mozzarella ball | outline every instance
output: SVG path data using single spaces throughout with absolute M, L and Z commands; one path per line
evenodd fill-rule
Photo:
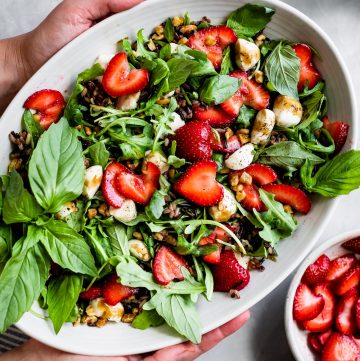
M 209 207 L 208 211 L 210 215 L 215 221 L 220 222 L 226 222 L 230 219 L 232 215 L 236 213 L 237 209 L 237 207 L 233 194 L 226 188 L 222 186 L 224 191 L 223 193 L 224 195 L 222 200 L 215 206 Z
M 132 255 L 138 259 L 146 262 L 150 260 L 151 256 L 149 251 L 147 247 L 143 241 L 137 239 L 133 239 L 128 242 L 129 244 L 129 250 L 131 254 Z
M 240 170 L 247 167 L 248 166 L 252 163 L 254 157 L 253 150 L 254 152 L 254 147 L 252 143 L 247 143 L 230 155 L 225 161 L 225 166 L 230 169 L 233 170 Z
M 244 39 L 238 39 L 235 45 L 235 60 L 238 67 L 243 70 L 246 71 L 252 68 L 257 64 L 260 59 L 260 50 L 258 46 L 253 43 L 248 41 Z
M 89 316 L 94 316 L 104 318 L 110 321 L 116 322 L 120 322 L 124 313 L 124 308 L 121 302 L 120 302 L 113 306 L 109 305 L 105 302 L 103 298 L 97 298 L 93 300 L 92 299 L 89 305 L 86 309 L 86 314 Z
M 169 166 L 167 162 L 167 159 L 161 152 L 157 151 L 147 151 L 145 154 L 145 161 L 154 163 L 160 170 L 161 173 L 164 173 L 168 171 L 169 170 Z
M 268 109 L 262 109 L 257 113 L 252 130 L 251 135 L 251 143 L 256 144 L 261 144 L 261 145 L 266 143 L 275 125 L 275 116 L 274 112 Z
M 141 92 L 139 90 L 139 92 L 132 94 L 122 96 L 117 99 L 116 108 L 120 110 L 125 111 L 136 109 L 137 107 Z
M 276 125 L 280 127 L 286 128 L 294 126 L 300 123 L 302 117 L 303 111 L 301 103 L 297 100 L 288 96 L 279 95 L 276 99 L 274 103 L 273 111 L 275 114 Z
M 66 202 L 62 207 L 55 215 L 55 218 L 60 220 L 64 220 L 67 217 L 72 213 L 77 212 L 78 210 L 75 203 L 73 202 Z
M 85 174 L 85 179 L 83 187 L 83 192 L 81 193 L 89 199 L 92 199 L 101 185 L 103 174 L 103 170 L 101 166 L 99 165 L 95 165 L 86 169 Z
M 120 208 L 115 208 L 111 206 L 110 205 L 109 211 L 110 215 L 114 217 L 117 221 L 122 222 L 129 222 L 133 220 L 137 217 L 137 212 L 136 205 L 134 201 L 129 199 L 126 199 L 123 203 Z

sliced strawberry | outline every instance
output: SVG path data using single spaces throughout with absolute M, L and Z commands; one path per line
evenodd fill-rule
M 231 250 L 224 250 L 221 254 L 220 259 L 220 263 L 216 265 L 212 268 L 214 280 L 214 290 L 220 292 L 227 292 L 232 289 L 241 290 L 249 283 L 250 279 L 250 274 L 248 270 L 241 266 L 236 258 L 235 253 Z
M 318 335 L 319 340 L 323 347 L 331 335 L 332 333 L 332 329 L 330 329 L 324 332 L 316 334 Z
M 210 141 L 212 150 L 219 151 L 219 152 L 226 153 L 230 154 L 241 148 L 241 144 L 238 136 L 237 135 L 233 135 L 228 139 L 226 140 L 224 136 L 221 134 L 219 134 L 219 139 L 213 134 Z
M 154 163 L 150 162 L 144 162 L 142 169 L 142 175 L 137 175 L 124 166 L 122 171 L 117 175 L 116 184 L 117 189 L 121 195 L 138 203 L 142 205 L 147 205 L 149 202 L 153 194 L 159 187 L 159 181 L 161 173 L 158 167 Z
M 222 245 L 218 244 L 215 239 L 209 236 L 208 237 L 204 237 L 199 241 L 199 245 L 201 246 L 209 244 L 216 244 L 219 246 L 218 250 L 215 251 L 207 255 L 203 256 L 202 257 L 203 260 L 208 263 L 212 264 L 216 264 L 220 263 L 220 258 Z
M 301 213 L 306 214 L 310 211 L 311 207 L 311 202 L 309 197 L 301 190 L 297 188 L 288 185 L 282 184 L 267 184 L 262 187 L 265 191 L 275 194 L 275 200 L 280 202 L 284 204 L 288 204 L 297 211 Z
M 237 41 L 237 37 L 233 30 L 227 26 L 221 25 L 216 26 L 212 26 L 198 31 L 189 38 L 187 44 L 190 48 L 205 52 L 208 58 L 213 64 L 216 69 L 220 68 L 222 60 L 222 54 L 224 49 L 231 44 L 235 43 Z
M 231 97 L 222 103 L 220 104 L 222 109 L 228 114 L 232 117 L 236 118 L 240 113 L 241 106 L 242 106 L 244 102 L 243 99 L 243 95 L 241 90 L 244 89 L 244 85 L 242 84 L 239 90 L 235 92 L 232 97 Z
M 106 303 L 113 306 L 122 301 L 130 297 L 136 293 L 137 289 L 123 285 L 117 281 L 120 281 L 119 277 L 114 273 L 106 278 L 104 283 L 103 290 L 103 296 Z
M 149 74 L 147 69 L 136 69 L 130 70 L 126 52 L 120 52 L 111 59 L 107 67 L 103 76 L 102 83 L 104 89 L 110 96 L 117 97 L 137 93 L 145 88 L 149 81 Z
M 355 332 L 356 328 L 355 316 L 356 304 L 358 300 L 358 293 L 356 289 L 351 289 L 342 297 L 338 303 L 336 311 L 335 320 L 336 328 L 342 333 L 347 335 L 351 335 Z
M 84 291 L 80 293 L 79 297 L 84 300 L 92 300 L 101 297 L 103 292 L 102 288 L 99 286 L 95 286 L 95 285 Z
M 244 199 L 241 201 L 241 205 L 246 209 L 250 211 L 254 209 L 258 211 L 262 211 L 264 208 L 264 204 L 262 203 L 258 189 L 256 185 L 253 185 L 243 184 L 243 191 L 246 195 Z
M 179 280 L 183 280 L 184 278 L 180 268 L 184 267 L 190 270 L 190 268 L 184 257 L 178 254 L 167 246 L 161 246 L 155 256 L 153 266 L 153 275 L 157 283 L 164 285 L 168 284 L 175 279 Z
M 356 303 L 355 310 L 355 317 L 357 328 L 360 329 L 360 298 L 359 298 Z
M 330 121 L 327 116 L 326 116 L 322 118 L 324 128 L 329 132 L 334 141 L 335 145 L 335 149 L 336 153 L 340 152 L 340 151 L 346 142 L 349 130 L 350 125 L 342 121 L 336 121 L 330 122 Z
M 310 320 L 314 318 L 320 314 L 324 307 L 325 302 L 323 297 L 320 295 L 315 295 L 314 293 L 306 284 L 300 283 L 296 291 L 294 299 L 293 308 L 293 316 L 296 321 L 303 321 Z
M 121 164 L 117 162 L 111 162 L 104 172 L 102 183 L 102 191 L 105 198 L 108 204 L 113 207 L 117 208 L 121 207 L 125 199 L 125 197 L 120 194 L 117 189 L 115 185 L 116 184 L 117 176 L 127 168 Z
M 311 318 L 308 320 L 304 321 L 303 325 L 306 330 L 313 332 L 324 332 L 328 330 L 331 326 L 333 322 L 334 318 L 335 310 L 335 299 L 327 284 L 324 283 L 316 286 L 313 293 L 317 297 L 321 297 L 324 301 L 324 305 L 321 311 L 315 318 Z
M 318 338 L 318 334 L 316 333 L 309 333 L 307 336 L 307 343 L 310 349 L 316 353 L 320 353 L 319 354 L 322 352 L 323 346 L 319 340 Z
M 207 122 L 199 121 L 190 121 L 180 128 L 176 130 L 174 139 L 176 140 L 176 155 L 189 161 L 193 161 L 205 159 L 211 159 L 212 154 L 211 143 L 211 139 L 214 135 L 212 129 Z
M 328 271 L 330 268 L 330 264 L 331 262 L 328 256 L 324 255 L 321 255 L 316 261 L 308 266 L 304 273 L 302 280 L 305 283 L 310 286 L 313 286 L 318 284 L 324 282 Z
M 223 187 L 215 180 L 217 167 L 215 162 L 210 160 L 206 161 L 203 161 L 199 161 L 190 166 L 173 185 L 174 190 L 180 195 L 194 203 L 201 206 L 211 206 L 215 205 L 221 201 L 223 197 Z
M 323 350 L 321 360 L 324 361 L 360 361 L 360 352 L 356 344 L 351 337 L 335 332 L 334 331 L 326 343 Z
M 293 49 L 299 58 L 300 60 L 300 76 L 298 84 L 298 89 L 300 92 L 304 90 L 306 84 L 308 85 L 308 89 L 312 89 L 318 82 L 320 80 L 321 76 L 316 68 L 312 62 L 312 50 L 308 45 L 299 43 L 293 46 Z
M 356 237 L 347 241 L 342 244 L 342 247 L 348 250 L 357 254 L 360 254 L 360 237 Z
M 27 109 L 33 109 L 37 111 L 37 114 L 34 115 L 34 118 L 39 119 L 40 124 L 44 129 L 48 129 L 51 124 L 58 121 L 64 108 L 66 104 L 63 95 L 59 91 L 55 90 L 47 89 L 43 89 L 32 94 L 24 103 L 23 107 Z
M 228 242 L 231 238 L 231 236 L 226 231 L 219 227 L 216 227 L 213 232 L 208 236 L 216 240 L 218 239 L 224 242 Z M 226 227 L 232 231 L 234 231 L 234 228 L 229 225 L 225 224 L 224 224 Z
M 337 281 L 351 268 L 356 265 L 357 261 L 356 257 L 352 254 L 348 254 L 341 256 L 331 261 L 330 267 L 325 280 L 328 282 L 333 282 L 333 283 Z
M 353 267 L 347 271 L 345 273 L 337 282 L 334 289 L 334 293 L 339 296 L 342 296 L 346 294 L 349 290 L 355 287 L 358 287 L 360 283 L 360 264 L 359 266 L 358 264 Z
M 193 109 L 194 118 L 201 121 L 208 121 L 209 125 L 215 128 L 224 128 L 229 126 L 234 122 L 234 118 L 225 112 L 218 106 L 214 105 L 208 106 L 204 106 L 194 105 L 192 111 Z
M 249 174 L 252 178 L 253 182 L 260 186 L 271 183 L 275 182 L 278 178 L 276 172 L 270 167 L 262 164 L 256 163 L 255 163 L 241 170 L 232 172 L 230 175 L 231 177 L 235 174 L 236 174 L 240 177 L 244 172 Z
M 353 341 L 354 341 L 360 351 L 360 339 L 354 336 L 351 337 Z

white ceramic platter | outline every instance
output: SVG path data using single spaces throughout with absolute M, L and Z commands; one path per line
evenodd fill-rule
M 181 15 L 188 11 L 192 19 L 200 19 L 205 15 L 211 18 L 214 24 L 221 22 L 230 12 L 248 2 L 244 0 L 177 0 L 148 0 L 136 8 L 114 16 L 100 23 L 66 46 L 35 74 L 17 95 L 3 116 L 0 123 L 0 172 L 5 173 L 7 168 L 10 145 L 7 137 L 11 130 L 19 131 L 23 102 L 34 91 L 45 88 L 53 88 L 68 93 L 78 73 L 90 66 L 100 53 L 115 52 L 115 43 L 126 35 L 133 39 L 140 28 L 144 28 L 147 35 L 151 29 L 169 16 Z M 299 218 L 300 227 L 291 239 L 283 240 L 278 248 L 279 258 L 277 263 L 267 262 L 265 273 L 252 272 L 250 286 L 243 290 L 239 301 L 232 299 L 225 294 L 216 294 L 210 304 L 203 300 L 198 303 L 198 308 L 205 332 L 209 331 L 226 322 L 252 306 L 263 298 L 277 286 L 293 271 L 314 245 L 325 226 L 335 205 L 334 201 L 315 198 L 312 211 L 307 217 Z M 92 355 L 122 355 L 146 352 L 181 342 L 181 338 L 165 326 L 144 331 L 136 330 L 125 324 L 111 324 L 101 329 L 83 326 L 75 327 L 65 325 L 56 336 L 50 323 L 27 313 L 17 324 L 19 328 L 29 335 L 49 345 L 69 352 Z M 282 38 L 309 43 L 317 49 L 323 59 L 315 62 L 327 82 L 329 102 L 329 114 L 332 119 L 342 119 L 352 124 L 345 149 L 353 148 L 356 137 L 354 93 L 344 64 L 331 41 L 316 24 L 297 10 L 279 1 L 270 0 L 259 2 L 275 9 L 276 13 L 266 30 L 266 34 L 273 39 Z M 34 303 L 34 310 L 41 312 Z

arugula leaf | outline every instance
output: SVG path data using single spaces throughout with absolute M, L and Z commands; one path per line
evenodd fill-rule
M 238 37 L 242 36 L 251 37 L 255 35 L 260 31 L 263 30 L 270 20 L 275 12 L 273 9 L 265 7 L 258 5 L 250 4 L 246 4 L 246 5 L 238 9 L 231 13 L 227 21 L 226 25 L 231 28 L 235 31 Z
M 268 79 L 276 90 L 282 95 L 286 95 L 296 99 L 298 98 L 297 84 L 300 76 L 300 60 L 290 45 L 283 45 L 281 41 L 267 58 L 265 64 L 265 73 Z
M 10 258 L 0 276 L 0 305 L 1 309 L 0 316 L 0 332 L 2 333 L 11 325 L 19 320 L 25 312 L 29 310 L 34 301 L 39 297 L 41 291 L 44 287 L 50 270 L 50 261 L 41 244 L 37 244 L 25 253 L 21 253 Z
M 183 158 L 178 158 L 177 156 L 173 155 L 169 155 L 167 164 L 170 165 L 177 169 L 178 168 L 179 168 L 186 164 L 186 160 Z
M 171 18 L 168 18 L 165 24 L 164 33 L 166 39 L 169 43 L 173 41 L 175 36 L 175 33 L 174 26 L 173 26 Z
M 34 149 L 37 143 L 37 142 L 44 130 L 41 126 L 39 121 L 34 119 L 34 118 L 30 110 L 25 110 L 23 114 L 22 121 L 22 128 L 25 129 L 28 134 L 30 134 L 30 140 L 32 148 Z
M 205 272 L 205 277 L 206 295 L 206 299 L 209 301 L 211 301 L 214 289 L 214 281 L 212 272 L 209 266 L 205 263 L 202 264 Z
M 149 51 L 145 48 L 145 44 L 146 40 L 143 34 L 143 30 L 145 29 L 142 29 L 138 31 L 137 36 L 137 51 L 136 49 L 137 56 L 139 56 L 149 60 L 151 60 L 157 57 L 156 53 L 154 52 Z
M 122 225 L 118 223 L 115 223 L 115 224 L 111 226 L 106 228 L 105 231 L 109 237 L 111 242 L 111 245 L 113 249 L 114 253 L 114 255 L 121 256 L 121 255 L 125 256 L 129 256 L 130 254 L 128 243 L 128 238 L 126 234 L 126 228 Z
M 89 247 L 82 236 L 76 232 L 65 223 L 60 221 L 50 220 L 44 224 L 44 232 L 42 232 L 42 237 L 41 241 L 50 256 L 55 263 L 59 264 L 62 268 L 66 268 L 74 272 L 94 276 L 98 275 L 94 260 Z
M 239 88 L 242 80 L 226 75 L 218 75 L 209 78 L 205 80 L 200 90 L 200 100 L 208 104 L 213 104 L 211 103 L 219 104 L 230 98 Z
M 53 324 L 56 335 L 60 330 L 64 322 L 66 322 L 75 306 L 82 288 L 82 284 L 83 280 L 81 276 L 73 274 L 65 274 L 51 280 L 48 286 L 47 297 L 47 301 L 49 316 Z
M 152 217 L 150 218 L 158 219 L 160 218 L 164 210 L 165 204 L 166 204 L 165 199 L 166 193 L 163 192 L 159 190 L 156 190 L 151 199 L 149 204 L 146 207 L 146 213 L 150 215 Z
M 144 330 L 150 327 L 155 327 L 159 326 L 164 323 L 164 319 L 154 310 L 142 310 L 140 314 L 136 316 L 136 317 L 132 323 L 132 327 L 139 329 Z
M 24 188 L 23 181 L 20 175 L 15 171 L 13 171 L 10 176 L 9 183 L 5 194 L 3 210 L 3 218 L 4 222 L 8 224 L 22 222 L 28 222 L 38 217 L 42 213 L 42 209 L 38 204 L 33 196 Z
M 187 79 L 191 73 L 194 62 L 193 60 L 182 59 L 176 58 L 172 58 L 167 62 L 170 72 L 168 79 L 168 91 L 174 90 L 184 83 L 185 83 Z
M 327 101 L 326 97 L 321 91 L 316 91 L 313 93 L 303 101 L 303 105 L 305 106 L 305 110 L 302 122 L 297 125 L 297 129 L 304 129 L 308 127 L 312 123 L 325 114 L 327 110 Z
M 31 188 L 38 203 L 47 211 L 51 213 L 55 213 L 67 202 L 77 198 L 82 192 L 85 173 L 82 152 L 82 146 L 76 135 L 76 132 L 70 127 L 65 119 L 61 119 L 58 123 L 51 125 L 49 129 L 42 135 L 34 151 L 29 164 L 29 179 Z
M 225 75 L 232 71 L 234 69 L 231 60 L 231 47 L 229 46 L 224 50 L 222 60 L 220 73 L 221 75 Z
M 169 76 L 170 72 L 170 70 L 168 64 L 162 59 L 158 58 L 153 61 L 155 65 L 155 67 L 151 73 L 151 84 L 154 85 L 158 85 L 161 81 Z
M 100 165 L 104 168 L 106 167 L 110 154 L 106 147 L 104 143 L 99 141 L 89 147 L 88 149 L 91 160 L 92 158 L 93 165 Z

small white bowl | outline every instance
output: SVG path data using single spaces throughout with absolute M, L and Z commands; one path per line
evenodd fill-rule
M 307 361 L 316 360 L 316 357 L 307 344 L 307 332 L 299 328 L 296 321 L 293 318 L 293 302 L 296 290 L 307 267 L 317 259 L 321 254 L 326 254 L 331 260 L 350 252 L 341 246 L 347 240 L 360 236 L 360 229 L 356 229 L 339 235 L 322 244 L 315 250 L 310 253 L 299 267 L 290 285 L 286 300 L 285 311 L 285 328 L 288 341 L 293 354 L 297 361 Z

